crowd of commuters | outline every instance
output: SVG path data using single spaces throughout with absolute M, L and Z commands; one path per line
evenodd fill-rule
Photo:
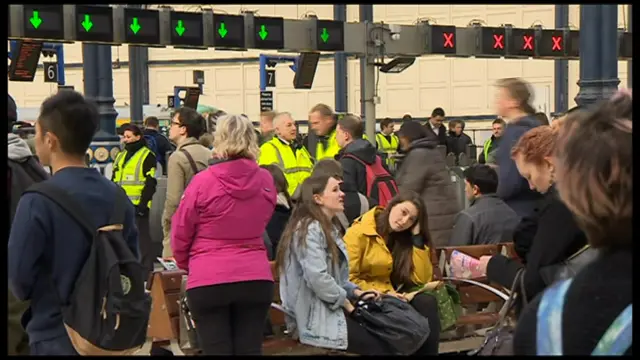
M 631 93 L 624 91 L 593 109 L 574 111 L 549 126 L 534 113 L 529 85 L 520 79 L 502 79 L 497 84 L 496 108 L 500 118 L 493 121 L 493 135 L 484 145 L 479 164 L 463 169 L 468 208 L 460 209 L 442 148 L 462 150 L 470 143 L 462 122 L 452 121 L 447 135 L 444 109 L 436 108 L 425 125 L 406 115 L 397 133 L 392 122 L 384 120 L 374 145 L 364 137 L 364 122 L 356 115 L 337 116 L 329 106 L 320 103 L 309 111 L 309 124 L 317 139 L 301 139 L 290 113 L 263 113 L 258 132 L 246 115 L 202 114 L 185 107 L 174 112 L 167 141 L 176 150 L 165 154 L 165 165 L 156 154 L 165 142 L 158 139 L 153 119 L 148 119 L 144 130 L 130 124 L 121 129 L 124 147 L 116 159 L 112 182 L 85 166 L 84 156 L 98 123 L 96 107 L 76 92 L 62 92 L 45 101 L 36 127 L 35 146 L 39 162 L 52 168 L 51 182 L 85 205 L 97 228 L 108 222 L 118 184 L 132 203 L 126 210 L 122 235 L 149 272 L 157 255 L 172 259 L 188 273 L 186 296 L 204 355 L 260 355 L 265 325 L 275 290 L 280 293 L 288 334 L 303 344 L 364 355 L 393 355 L 395 351 L 385 339 L 366 329 L 357 315 L 357 300 L 393 297 L 406 303 L 429 323 L 429 334 L 414 355 L 437 355 L 441 332 L 438 300 L 427 291 L 407 298 L 407 293 L 431 283 L 435 274 L 430 255 L 435 247 L 513 242 L 519 261 L 500 255 L 480 258 L 481 269 L 493 283 L 509 288 L 519 276 L 524 293 L 519 295 L 513 352 L 518 355 L 546 354 L 551 347 L 567 354 L 587 354 L 612 342 L 607 329 L 631 302 L 631 216 L 632 212 Z M 30 354 L 74 355 L 76 351 L 66 334 L 61 307 L 69 296 L 90 247 L 79 225 L 47 199 L 32 193 L 17 198 L 14 191 L 9 244 L 10 325 L 14 353 L 24 353 L 27 333 Z M 159 174 L 166 171 L 167 194 L 162 215 L 163 249 L 155 248 L 149 238 L 149 210 Z M 598 250 L 598 256 L 568 281 L 558 275 L 566 262 L 586 248 Z M 9 162 L 32 157 L 27 145 L 10 132 L 16 116 L 9 111 Z M 556 300 L 558 289 L 567 291 L 560 308 L 548 313 L 548 303 Z M 20 334 L 15 315 L 26 310 L 26 334 Z M 274 261 L 280 280 L 279 289 L 274 289 L 270 261 Z M 212 135 L 213 143 L 202 145 L 202 136 Z M 630 345 L 621 351 L 631 355 Z

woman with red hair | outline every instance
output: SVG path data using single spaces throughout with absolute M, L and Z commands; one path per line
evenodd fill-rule
M 517 297 L 529 301 L 551 284 L 553 276 L 548 276 L 557 266 L 586 245 L 586 237 L 579 228 L 571 213 L 558 196 L 555 186 L 555 165 L 552 158 L 557 138 L 557 131 L 548 126 L 540 126 L 526 132 L 512 149 L 511 154 L 522 177 L 526 179 L 531 190 L 541 193 L 543 197 L 535 211 L 533 216 L 525 219 L 514 233 L 515 248 L 522 261 L 511 259 L 502 255 L 481 257 L 481 263 L 486 266 L 486 273 L 489 280 L 510 288 L 519 271 L 525 270 L 519 281 L 523 282 L 525 293 Z M 522 289 L 518 283 L 516 289 Z

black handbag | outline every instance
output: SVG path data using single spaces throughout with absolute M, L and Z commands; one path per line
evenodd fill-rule
M 372 292 L 366 292 L 361 295 L 356 303 L 352 316 L 358 323 L 372 333 L 382 341 L 397 355 L 411 355 L 416 353 L 425 342 L 430 334 L 430 329 L 428 320 L 419 313 L 408 303 L 391 296 L 384 295 L 374 301 L 373 297 L 364 301 L 364 297 Z
M 596 259 L 599 254 L 598 250 L 587 245 L 565 260 L 558 264 L 551 265 L 542 267 L 539 271 L 541 277 L 547 287 L 557 281 L 570 278 L 576 275 L 584 267 Z
M 499 313 L 499 319 L 496 325 L 486 333 L 484 342 L 479 348 L 468 353 L 468 355 L 489 356 L 509 356 L 513 355 L 513 335 L 515 328 L 515 324 L 512 320 L 509 315 L 515 304 L 516 294 L 519 285 L 520 291 L 519 295 L 522 299 L 523 307 L 526 306 L 527 300 L 524 284 L 524 277 L 525 269 L 521 268 L 516 275 L 514 279 L 509 297 L 502 308 Z

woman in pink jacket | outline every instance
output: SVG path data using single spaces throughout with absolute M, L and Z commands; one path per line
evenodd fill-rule
M 218 120 L 214 141 L 213 160 L 211 166 L 197 174 L 188 185 L 172 221 L 171 244 L 175 260 L 180 268 L 188 271 L 187 300 L 195 321 L 201 348 L 206 355 L 260 355 L 264 326 L 274 292 L 273 281 L 262 236 L 275 208 L 277 193 L 272 177 L 268 171 L 259 167 L 256 161 L 259 151 L 256 135 L 250 120 L 243 116 L 227 115 Z

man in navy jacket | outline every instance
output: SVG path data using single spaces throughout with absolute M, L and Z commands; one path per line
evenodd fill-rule
M 523 134 L 529 130 L 540 125 L 539 121 L 534 116 L 524 116 L 514 121 L 510 121 L 505 130 L 501 140 L 501 145 L 498 149 L 496 156 L 498 168 L 499 181 L 497 195 L 515 211 L 517 215 L 523 218 L 532 214 L 537 203 L 542 196 L 537 192 L 530 189 L 528 182 L 525 178 L 521 176 L 514 161 L 511 157 L 511 150 Z
M 20 199 L 10 233 L 8 248 L 8 273 L 10 289 L 17 298 L 31 301 L 31 305 L 22 320 L 29 336 L 31 355 L 77 355 L 65 330 L 61 309 L 63 304 L 67 303 L 81 269 L 87 260 L 92 239 L 67 213 L 49 199 L 39 194 L 27 193 Z M 85 100 L 81 94 L 73 91 L 63 91 L 49 98 L 42 105 L 40 115 L 36 124 L 35 144 L 38 157 L 43 164 L 52 168 L 53 176 L 47 181 L 66 191 L 81 204 L 94 223 L 96 228 L 107 225 L 112 214 L 117 186 L 94 169 L 85 166 L 85 154 L 98 127 L 98 113 L 95 105 Z M 123 236 L 131 250 L 139 257 L 138 236 L 135 224 L 133 204 L 128 204 L 125 213 Z

